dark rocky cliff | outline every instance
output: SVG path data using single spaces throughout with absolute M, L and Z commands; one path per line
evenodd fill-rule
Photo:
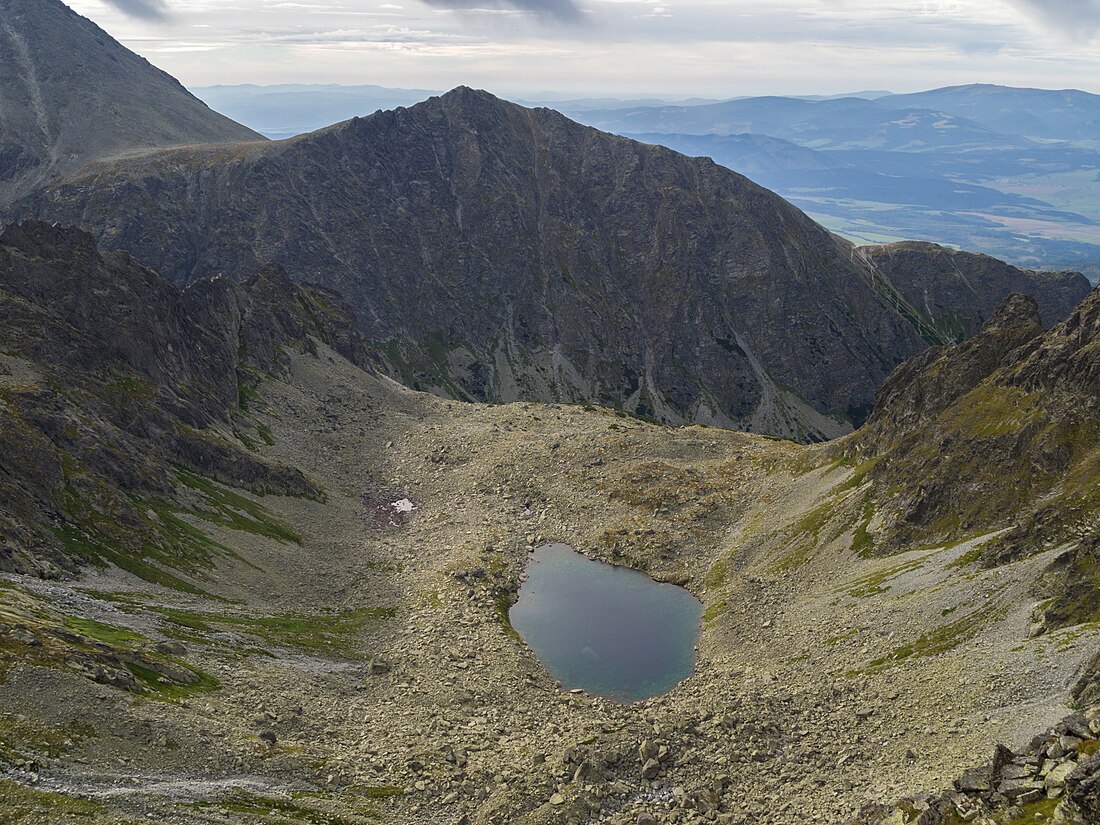
M 987 255 L 955 250 L 926 242 L 905 242 L 860 248 L 880 273 L 886 276 L 909 304 L 952 341 L 961 341 L 977 333 L 1008 293 L 1015 292 L 1028 295 L 1036 299 L 1043 326 L 1048 328 L 1065 319 L 1090 288 L 1084 275 L 1072 271 L 1050 272 L 1021 269 Z

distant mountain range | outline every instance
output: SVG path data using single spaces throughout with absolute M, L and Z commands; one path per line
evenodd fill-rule
M 1000 133 L 1040 139 L 1097 141 L 1100 134 L 1100 96 L 1077 90 L 1051 90 L 1009 87 L 985 84 L 973 84 L 944 88 L 911 94 L 891 95 L 877 99 L 880 104 L 897 108 L 915 108 L 939 110 L 970 119 Z
M 859 243 L 909 239 L 932 240 L 996 255 L 1022 266 L 1076 267 L 1100 277 L 1100 145 L 1096 138 L 1100 114 L 1100 96 L 1073 90 L 1056 91 L 985 85 L 969 85 L 901 95 L 873 91 L 833 96 L 771 97 L 676 101 L 607 99 L 567 100 L 545 95 L 527 103 L 552 106 L 581 122 L 695 155 L 708 156 L 790 199 L 831 229 Z M 361 87 L 217 87 L 195 91 L 211 105 L 274 138 L 310 131 L 344 117 L 416 102 L 428 92 Z
M 639 107 L 570 113 L 582 118 L 590 125 L 616 133 L 636 132 L 734 135 L 756 133 L 786 139 L 812 149 L 854 149 L 892 151 L 925 151 L 938 149 L 1023 147 L 1030 143 L 1026 138 L 1000 133 L 978 122 L 940 110 L 887 105 L 885 97 L 873 101 L 860 98 L 843 98 L 816 101 L 782 97 L 757 97 L 697 106 Z
M 1096 126 L 1100 121 L 1100 96 L 1072 90 L 1055 91 L 972 84 L 907 95 L 833 99 L 751 98 L 691 107 L 633 107 L 569 112 L 582 121 L 612 131 L 630 134 L 692 154 L 708 154 L 731 168 L 760 170 L 754 179 L 796 203 L 827 226 L 856 241 L 933 240 L 996 255 L 1019 265 L 1053 267 L 1072 265 L 1100 276 L 1100 154 Z M 789 142 L 803 151 L 781 150 L 773 143 L 725 139 L 754 133 Z

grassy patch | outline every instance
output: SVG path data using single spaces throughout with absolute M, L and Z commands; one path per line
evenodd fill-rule
M 711 603 L 705 609 L 702 617 L 704 624 L 709 624 L 725 613 L 728 608 L 728 600 L 722 599 Z
M 977 634 L 982 627 L 998 618 L 1000 612 L 990 607 L 976 610 L 942 626 L 922 635 L 912 643 L 900 646 L 886 656 L 870 661 L 863 671 L 872 671 L 913 658 L 919 658 L 935 656 L 949 651 L 972 638 Z
M 514 628 L 510 620 L 510 609 L 513 603 L 510 597 L 506 594 L 501 594 L 495 598 L 495 607 L 499 621 L 508 635 L 517 641 L 522 642 L 520 634 Z
M 711 565 L 704 579 L 705 586 L 709 589 L 716 589 L 725 584 L 728 578 L 729 566 L 729 560 L 724 558 L 718 560 Z
M 820 535 L 835 507 L 835 503 L 831 500 L 819 505 L 803 515 L 794 525 L 791 540 L 791 547 L 770 565 L 770 571 L 774 573 L 788 572 L 801 566 L 808 561 L 820 540 Z
M 825 639 L 825 644 L 830 647 L 835 646 L 859 633 L 859 628 L 852 628 L 844 632 Z
M 854 531 L 851 548 L 854 553 L 863 558 L 868 558 L 873 555 L 875 547 L 874 539 L 869 530 L 869 525 L 874 515 L 874 500 L 869 494 L 864 503 L 861 523 L 857 525 Z
M 197 514 L 203 519 L 222 526 L 274 539 L 288 543 L 301 544 L 302 539 L 296 532 L 273 517 L 262 505 L 228 489 L 214 481 L 177 467 L 175 473 L 180 482 L 202 494 L 209 509 L 200 509 Z
M 255 388 L 248 383 L 244 378 L 239 378 L 237 382 L 238 398 L 238 406 L 242 411 L 246 411 L 251 404 L 259 400 L 259 395 Z
M 365 818 L 377 819 L 379 815 L 376 810 L 370 809 L 356 812 L 348 817 L 335 815 L 327 811 L 301 804 L 307 797 L 292 799 L 265 797 L 241 791 L 236 791 L 213 803 L 194 803 L 198 807 L 208 810 L 221 811 L 258 817 L 265 822 L 273 817 L 307 825 L 360 825 Z
M 982 558 L 982 550 L 981 546 L 977 546 L 959 556 L 958 558 L 948 564 L 945 569 L 949 570 L 965 568 L 977 563 Z
M 90 563 L 102 565 L 108 563 L 112 564 L 147 582 L 194 595 L 212 597 L 208 593 L 157 565 L 151 559 L 169 564 L 164 553 L 151 546 L 143 548 L 145 555 L 141 556 L 85 534 L 71 525 L 60 525 L 52 530 L 65 547 L 67 552 Z
M 1095 754 L 1100 748 L 1100 738 L 1082 741 L 1077 747 L 1077 750 L 1081 757 L 1086 758 Z
M 116 818 L 110 815 L 107 808 L 94 801 L 72 797 L 28 787 L 0 777 L 0 816 L 5 825 L 40 825 L 44 823 L 65 822 L 111 823 L 115 825 L 134 825 L 138 820 Z
M 985 438 L 1017 434 L 1028 424 L 1046 415 L 1042 393 L 1029 393 L 1017 388 L 997 385 L 987 382 L 973 390 L 950 409 L 960 431 L 972 437 Z
M 802 516 L 795 526 L 796 532 L 803 535 L 810 534 L 816 541 L 834 507 L 834 503 L 830 501 L 822 504 Z
M 1010 808 L 999 815 L 994 821 L 997 825 L 1009 825 L 1009 823 L 1032 823 L 1036 825 L 1043 825 L 1054 821 L 1054 812 L 1060 800 L 1056 799 L 1043 799 L 1012 808 Z
M 839 495 L 862 486 L 871 470 L 882 460 L 881 456 L 870 459 L 860 464 L 854 468 L 851 475 L 844 481 L 835 486 L 831 491 L 833 495 Z
M 866 598 L 889 591 L 888 582 L 900 575 L 911 570 L 919 568 L 923 563 L 924 559 L 913 559 L 901 564 L 881 570 L 858 579 L 848 591 L 848 595 L 857 598 Z
M 196 694 L 216 691 L 220 686 L 219 681 L 210 674 L 176 660 L 172 663 L 177 667 L 184 668 L 197 676 L 199 681 L 189 684 L 179 684 L 166 680 L 154 671 L 134 663 L 127 663 L 126 667 L 134 676 L 147 693 L 155 698 L 166 701 L 175 701 L 189 698 Z
M 235 437 L 239 440 L 244 447 L 251 452 L 258 452 L 258 446 L 253 439 L 239 429 L 234 428 L 233 432 Z
M 217 552 L 233 554 L 228 547 L 212 539 L 200 529 L 182 517 L 184 512 L 164 500 L 151 500 L 144 502 L 134 502 L 144 505 L 147 510 L 152 510 L 160 521 L 161 532 L 168 534 L 177 545 L 187 548 L 197 561 L 204 563 L 209 562 Z
M 391 608 L 366 608 L 334 614 L 322 614 L 276 615 L 272 616 L 201 612 L 170 608 L 155 608 L 170 623 L 201 632 L 234 631 L 256 636 L 271 644 L 311 653 L 317 653 L 350 658 L 360 652 L 360 635 L 369 623 L 392 617 L 395 611 Z
M 148 641 L 147 637 L 133 631 L 110 625 L 90 619 L 75 617 L 64 617 L 64 624 L 69 628 L 83 635 L 112 646 L 121 647 L 130 647 L 142 644 Z
M 256 431 L 260 438 L 268 446 L 274 446 L 275 442 L 275 439 L 269 427 L 259 422 L 256 426 Z

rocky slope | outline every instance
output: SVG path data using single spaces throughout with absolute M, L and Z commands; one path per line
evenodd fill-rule
M 895 371 L 879 392 L 875 411 L 862 432 L 836 446 L 842 454 L 865 457 L 877 510 L 871 529 L 881 552 L 918 543 L 958 540 L 998 526 L 1007 530 L 984 548 L 983 558 L 991 564 L 1078 540 L 1096 531 L 1100 523 L 1100 418 L 1097 407 L 1100 392 L 1100 291 L 1094 290 L 1065 321 L 1044 334 L 1035 302 L 1016 294 L 1005 301 L 979 334 L 961 345 L 929 350 Z
M 17 195 L 79 169 L 91 161 L 140 149 L 212 142 L 263 140 L 262 136 L 210 110 L 174 79 L 123 47 L 90 21 L 56 0 L 3 0 L 0 4 L 0 210 Z
M 857 819 L 858 825 L 909 825 L 948 825 L 959 822 L 976 822 L 982 825 L 1003 825 L 1020 821 L 1093 822 L 1100 820 L 1100 717 L 1100 707 L 1090 707 L 1088 713 L 1075 712 L 1016 752 L 999 744 L 989 761 L 960 775 L 949 791 L 909 798 L 893 806 L 869 806 Z
M 389 374 L 412 387 L 463 399 L 593 401 L 672 423 L 695 421 L 810 440 L 839 435 L 862 421 L 880 383 L 894 366 L 931 343 L 952 340 L 987 310 L 988 299 L 947 286 L 957 268 L 948 256 L 932 257 L 914 268 L 901 261 L 885 277 L 873 263 L 780 198 L 706 159 L 693 159 L 583 127 L 550 110 L 521 108 L 482 92 L 461 88 L 408 109 L 383 112 L 281 143 L 166 151 L 98 166 L 19 204 L 16 213 L 83 225 L 107 248 L 125 250 L 180 284 L 222 272 L 234 277 L 274 261 L 295 279 L 321 283 L 342 293 L 356 312 L 360 331 Z M 1012 288 L 1026 288 L 1060 318 L 1088 284 L 1075 273 L 1042 276 L 1006 268 L 976 275 L 981 291 L 1000 298 Z M 933 297 L 915 306 L 905 295 L 924 291 Z
M 1 499 L 11 522 L 32 534 L 5 563 L 34 574 L 0 575 L 0 785 L 4 817 L 15 823 L 455 823 L 840 823 L 865 814 L 908 817 L 916 808 L 888 804 L 907 795 L 929 810 L 942 789 L 1005 742 L 1031 791 L 1036 774 L 1075 801 L 1088 786 L 1069 768 L 1098 743 L 1085 728 L 1054 730 L 1076 702 L 1093 714 L 1099 630 L 1075 605 L 1096 603 L 1085 582 L 1096 556 L 1095 539 L 1063 538 L 1012 557 L 984 555 L 1013 526 L 1005 511 L 975 517 L 966 540 L 892 542 L 877 514 L 894 493 L 876 467 L 907 460 L 905 433 L 929 431 L 976 382 L 993 396 L 1043 379 L 1045 399 L 1082 399 L 1082 420 L 1097 413 L 1080 392 L 1093 382 L 1095 293 L 1061 326 L 1042 334 L 1033 302 L 1013 297 L 974 340 L 926 355 L 893 377 L 866 429 L 841 442 L 811 447 L 711 428 L 660 426 L 611 411 L 556 404 L 464 405 L 409 390 L 360 368 L 361 352 L 335 297 L 266 273 L 238 286 L 223 278 L 178 290 L 123 254 L 98 252 L 84 234 L 32 224 L 6 231 L 0 249 L 4 342 Z M 695 673 L 667 695 L 630 706 L 562 691 L 506 624 L 506 611 L 533 546 L 552 540 L 689 587 L 706 605 Z M 988 497 L 1018 486 L 1013 454 L 983 441 Z M 1023 796 L 994 812 L 1049 823 L 1055 806 Z M 79 541 L 50 544 L 50 524 Z M 144 327 L 133 322 L 138 304 L 151 307 Z M 397 519 L 393 503 L 407 498 L 413 510 Z M 1028 773 L 1040 750 L 1053 765 Z M 1053 511 L 1070 529 L 1078 510 Z M 1073 491 L 1076 476 L 1063 475 L 1058 491 Z M 1034 731 L 1055 730 L 1029 750 Z M 1063 805 L 1068 822 L 1089 822 Z

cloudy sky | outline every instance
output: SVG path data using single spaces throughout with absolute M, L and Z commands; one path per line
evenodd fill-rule
M 463 83 L 514 96 L 546 91 L 573 94 L 649 94 L 724 97 L 747 94 L 826 93 L 872 89 L 907 91 L 975 81 L 1100 92 L 1100 0 L 67 0 L 128 46 L 191 86 L 221 83 L 360 83 L 443 90 Z

